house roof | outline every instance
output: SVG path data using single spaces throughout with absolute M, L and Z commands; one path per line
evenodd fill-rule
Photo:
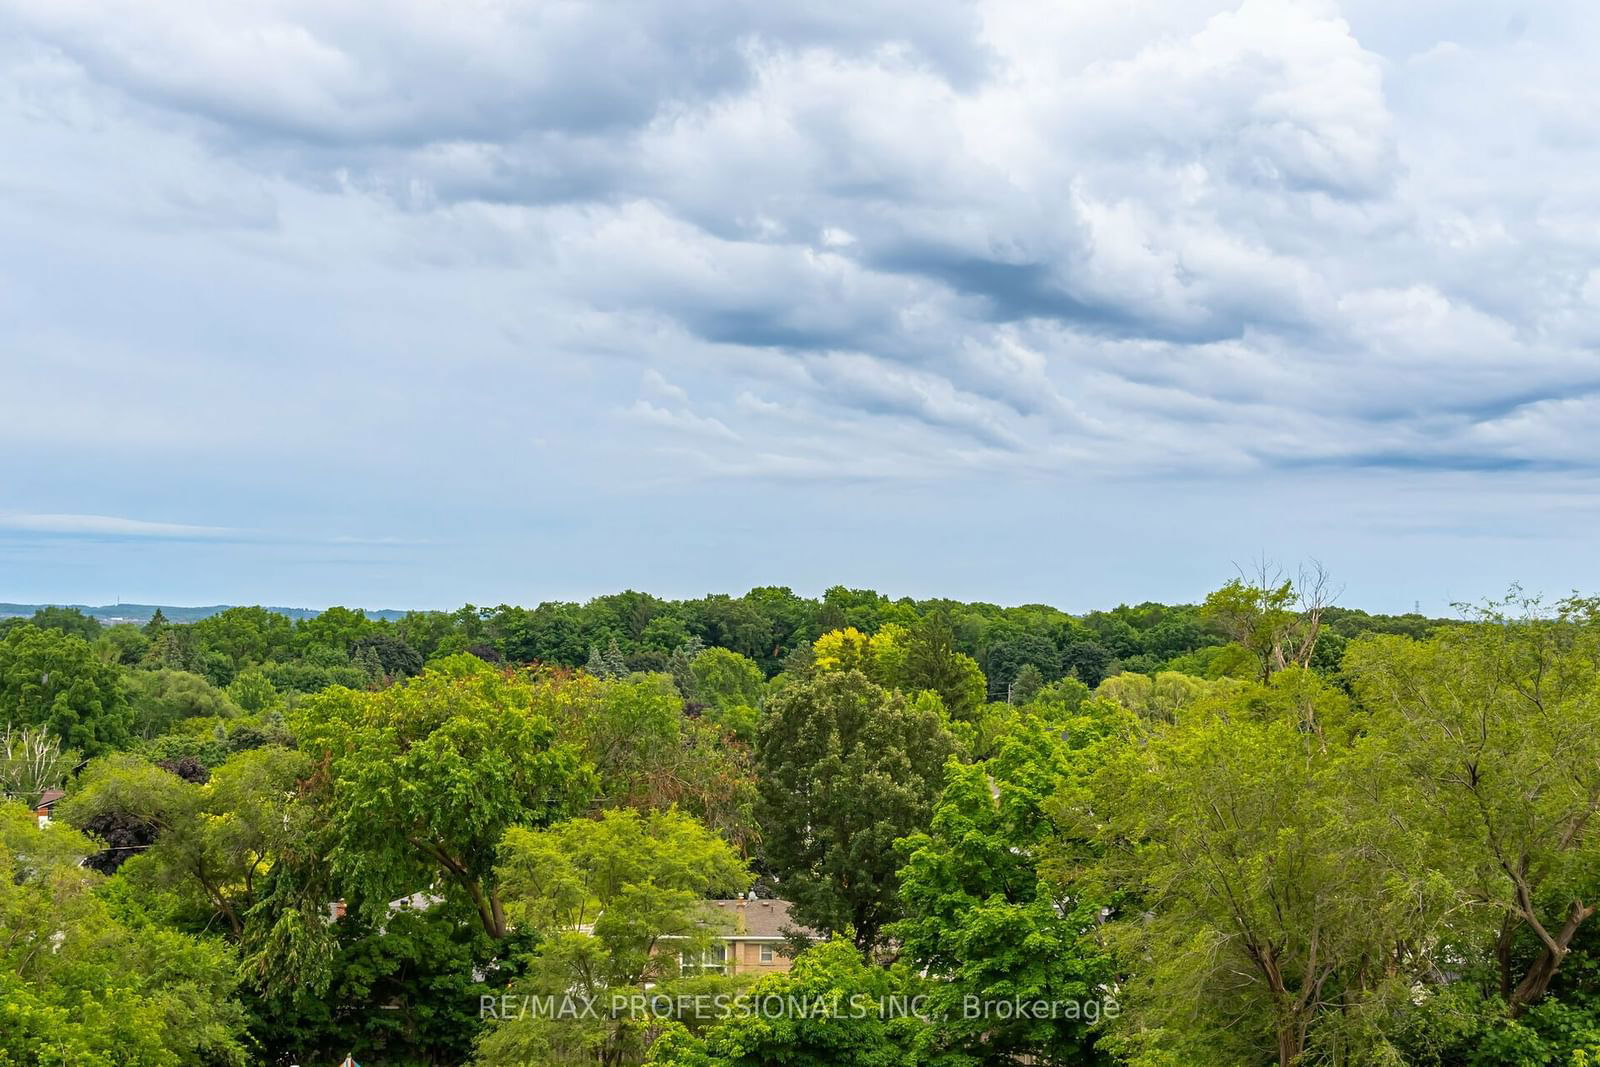
M 51 807 L 66 795 L 64 790 L 56 789 L 52 789 L 42 792 L 38 807 L 43 808 Z
M 736 899 L 707 901 L 724 921 L 725 936 L 734 939 L 761 939 L 780 940 L 784 938 L 786 928 L 792 928 L 811 936 L 816 936 L 813 932 L 795 925 L 790 918 L 790 905 L 787 901 L 771 899 Z

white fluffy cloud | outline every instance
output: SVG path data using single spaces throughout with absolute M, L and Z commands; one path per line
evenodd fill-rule
M 623 472 L 643 480 L 848 480 L 1261 477 L 1318 470 L 1468 473 L 1591 471 L 1600 441 L 1600 281 L 1600 127 L 1593 122 L 1584 49 L 1600 19 L 1589 6 L 1252 0 L 1044 7 L 1018 0 L 785 4 L 407 0 L 403 3 L 0 0 L 0 134 L 9 149 L 0 177 L 0 335 L 9 379 L 0 442 L 101 439 L 84 426 L 135 426 L 160 459 L 196 449 L 243 464 L 269 447 L 290 457 L 263 480 L 328 453 L 346 457 L 367 485 L 390 463 L 473 487 L 482 456 L 510 456 L 588 485 Z

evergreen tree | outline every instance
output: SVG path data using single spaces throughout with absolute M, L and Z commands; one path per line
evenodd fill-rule
M 1045 681 L 1039 668 L 1030 663 L 1024 663 L 1009 686 L 1008 703 L 1016 705 L 1025 704 L 1035 696 L 1043 687 Z
M 609 679 L 618 679 L 625 678 L 629 672 L 627 662 L 615 638 L 610 641 L 602 659 L 605 675 Z
M 702 703 L 697 682 L 692 667 L 693 661 L 704 648 L 704 643 L 697 636 L 691 636 L 673 652 L 668 661 L 668 671 L 672 676 L 679 691 L 686 703 L 695 704 Z
M 144 631 L 145 635 L 152 640 L 158 635 L 165 630 L 169 623 L 166 617 L 158 606 L 149 621 L 145 624 Z
M 938 694 L 952 719 L 971 719 L 985 700 L 987 683 L 975 660 L 956 650 L 954 630 L 948 613 L 941 607 L 920 620 L 910 630 L 907 636 L 904 678 L 906 688 L 913 690 L 930 690 Z

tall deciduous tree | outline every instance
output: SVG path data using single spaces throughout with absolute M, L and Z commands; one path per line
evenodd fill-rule
M 92 763 L 59 810 L 65 821 L 93 833 L 100 826 L 142 825 L 149 828 L 149 842 L 131 847 L 108 841 L 108 848 L 130 848 L 138 857 L 134 868 L 140 875 L 225 921 L 234 938 L 244 935 L 247 913 L 260 899 L 261 884 L 283 849 L 307 830 L 293 806 L 299 782 L 309 769 L 307 758 L 295 750 L 272 745 L 237 754 L 216 769 L 205 783 L 191 782 L 131 754 L 115 754 Z
M 558 738 L 572 742 L 596 772 L 598 805 L 646 810 L 679 806 L 723 834 L 742 851 L 750 849 L 756 836 L 751 815 L 754 789 L 750 750 L 745 743 L 727 738 L 717 724 L 685 714 L 683 702 L 668 676 L 639 674 L 624 680 L 605 682 L 583 673 L 571 677 L 554 675 L 538 680 L 534 690 L 535 709 L 554 723 Z
M 1102 900 L 1049 873 L 1052 862 L 1059 869 L 1065 838 L 1046 811 L 1061 779 L 1090 773 L 1110 715 L 1043 718 L 1027 712 L 1010 729 L 992 758 L 976 765 L 951 764 L 928 830 L 905 838 L 898 845 L 905 862 L 898 877 L 905 918 L 890 928 L 905 957 L 930 976 L 929 992 L 939 1045 L 979 1062 L 1071 1064 L 1099 1063 L 1090 1026 L 1102 1018 L 1104 989 L 1113 972 L 1099 947 L 1087 935 L 1098 919 Z M 1008 1001 L 1049 1002 L 1063 1011 L 1001 1019 L 964 1010 L 968 1004 Z
M 1387 635 L 1355 641 L 1346 656 L 1357 692 L 1373 716 L 1371 731 L 1395 786 L 1389 802 L 1405 813 L 1416 834 L 1438 844 L 1432 863 L 1452 877 L 1462 898 L 1493 917 L 1490 950 L 1498 991 L 1515 1017 L 1540 999 L 1600 904 L 1594 876 L 1600 861 L 1600 600 L 1566 600 L 1548 613 L 1535 601 L 1516 595 L 1477 612 L 1474 623 L 1447 628 L 1425 643 Z
M 707 705 L 707 711 L 720 726 L 746 740 L 753 739 L 758 707 L 765 681 L 759 667 L 751 660 L 735 652 L 719 648 L 708 648 L 699 653 L 690 665 L 701 700 Z
M 149 923 L 125 923 L 97 891 L 105 879 L 81 863 L 94 846 L 80 834 L 57 822 L 42 828 L 23 806 L 0 802 L 0 1063 L 23 1065 L 69 1064 L 218 1065 L 240 1067 L 247 1062 L 244 1011 L 235 996 L 235 962 L 228 947 L 214 939 L 192 937 Z
M 1223 689 L 1179 712 L 1175 723 L 1128 718 L 1129 741 L 1096 775 L 1094 789 L 1079 801 L 1086 825 L 1099 825 L 1104 883 L 1130 897 L 1125 911 L 1105 929 L 1129 972 L 1119 986 L 1126 1009 L 1114 1042 L 1137 1063 L 1276 1063 L 1292 1067 L 1312 1048 L 1332 1062 L 1390 1062 L 1374 1051 L 1384 1038 L 1366 1025 L 1384 1004 L 1403 1003 L 1413 981 L 1430 973 L 1428 953 L 1453 902 L 1444 886 L 1418 863 L 1420 838 L 1409 834 L 1365 774 L 1341 696 L 1298 667 L 1275 674 L 1270 688 Z
M 1004 700 L 1025 667 L 1031 667 L 1042 682 L 1053 681 L 1061 676 L 1060 653 L 1050 635 L 1037 629 L 1031 630 L 1015 624 L 997 623 L 985 634 L 982 667 L 988 681 L 990 699 Z
M 292 646 L 304 651 L 316 646 L 334 651 L 347 656 L 357 640 L 377 631 L 377 624 L 367 618 L 364 612 L 335 605 L 314 616 L 300 620 L 292 634 Z
M 952 718 L 962 720 L 972 719 L 985 700 L 988 685 L 976 660 L 955 649 L 955 634 L 948 614 L 941 608 L 925 616 L 910 628 L 905 640 L 903 675 L 897 684 L 909 690 L 930 690 L 937 693 Z
M 226 657 L 235 671 L 249 666 L 287 657 L 292 637 L 292 626 L 288 617 L 259 606 L 229 608 L 195 622 L 191 628 L 195 638 L 205 651 L 219 653 Z
M 29 621 L 32 625 L 44 629 L 52 629 L 93 642 L 99 635 L 102 629 L 100 623 L 77 608 L 52 605 L 38 608 Z
M 401 638 L 389 633 L 374 633 L 357 639 L 351 644 L 351 661 L 375 660 L 380 676 L 396 680 L 414 675 L 422 669 L 423 658 L 419 652 Z
M 100 661 L 86 640 L 55 630 L 26 625 L 12 629 L 0 643 L 0 706 L 13 724 L 44 726 L 66 745 L 91 756 L 126 744 L 130 737 L 131 715 L 116 667 Z
M 515 825 L 544 826 L 578 810 L 592 791 L 593 776 L 574 746 L 557 742 L 551 720 L 536 711 L 534 685 L 525 676 L 497 669 L 470 655 L 441 659 L 414 679 L 375 693 L 333 688 L 305 702 L 292 718 L 302 750 L 327 767 L 318 799 L 325 814 L 330 858 L 336 871 L 353 884 L 370 907 L 421 890 L 441 880 L 467 896 L 490 937 L 503 937 L 507 928 L 504 904 L 494 872 L 494 851 L 505 831 Z
M 186 719 L 205 717 L 230 718 L 240 715 L 242 709 L 223 691 L 199 674 L 169 669 L 129 671 L 124 681 L 135 732 L 141 738 L 149 739 L 171 731 Z
M 759 812 L 766 858 L 779 877 L 782 894 L 793 902 L 796 920 L 831 933 L 851 929 L 861 947 L 875 946 L 885 924 L 897 917 L 895 840 L 924 827 L 940 788 L 944 763 L 954 747 L 938 703 L 882 689 L 858 671 L 823 672 L 808 682 L 787 686 L 770 700 L 758 736 Z
M 1153 675 L 1126 673 L 1107 678 L 1095 691 L 1096 696 L 1113 702 L 1151 721 L 1174 722 L 1183 711 L 1209 692 L 1219 692 L 1231 685 L 1243 684 L 1226 681 L 1208 681 L 1172 671 L 1163 671 Z

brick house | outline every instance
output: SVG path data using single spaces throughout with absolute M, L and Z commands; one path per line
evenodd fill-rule
M 737 898 L 706 902 L 717 916 L 718 939 L 701 960 L 688 959 L 680 952 L 679 964 L 686 971 L 705 971 L 732 975 L 743 974 L 761 975 L 788 971 L 793 961 L 783 952 L 788 940 L 784 931 L 795 927 L 789 918 L 790 904 L 782 900 Z

